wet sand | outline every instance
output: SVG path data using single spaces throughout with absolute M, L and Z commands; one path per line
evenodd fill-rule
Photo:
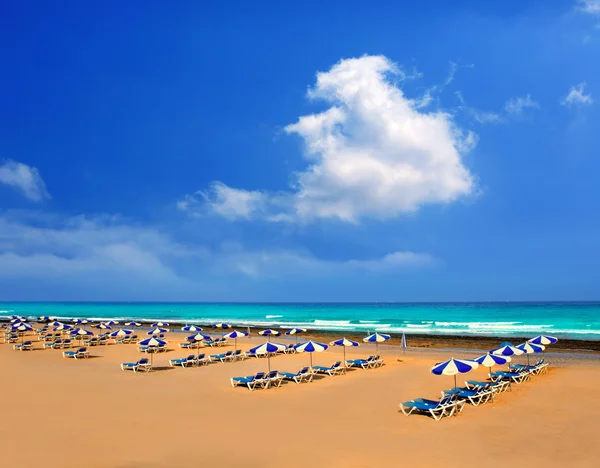
M 317 378 L 309 384 L 284 383 L 280 388 L 253 391 L 230 387 L 231 376 L 249 375 L 268 367 L 265 358 L 182 369 L 168 367 L 168 359 L 189 354 L 176 345 L 186 334 L 169 333 L 169 352 L 155 355 L 156 371 L 146 374 L 120 371 L 119 362 L 141 358 L 136 345 L 113 345 L 90 348 L 92 358 L 85 360 L 62 359 L 60 350 L 12 351 L 12 345 L 0 344 L 1 396 L 4 421 L 0 426 L 4 467 L 193 467 L 207 465 L 256 467 L 295 466 L 371 467 L 379 465 L 440 466 L 463 466 L 477 463 L 489 466 L 595 466 L 600 455 L 596 426 L 600 412 L 600 359 L 595 355 L 547 354 L 552 365 L 549 372 L 498 396 L 493 404 L 466 408 L 460 416 L 437 421 L 421 416 L 404 417 L 398 410 L 398 403 L 417 397 L 436 398 L 441 390 L 452 386 L 452 377 L 434 377 L 428 370 L 437 361 L 451 357 L 473 357 L 478 354 L 468 350 L 411 349 L 405 354 L 397 347 L 381 347 L 386 366 L 377 369 L 348 371 L 347 375 Z M 280 355 L 271 360 L 271 368 L 294 372 L 310 362 L 308 354 Z M 313 355 L 314 365 L 329 365 L 343 357 L 340 347 Z M 374 352 L 372 344 L 347 349 L 347 357 L 365 357 Z M 257 338 L 238 339 L 238 348 L 246 349 L 265 340 Z M 486 370 L 477 368 L 468 378 L 485 379 Z M 233 345 L 204 351 L 212 354 L 233 349 Z

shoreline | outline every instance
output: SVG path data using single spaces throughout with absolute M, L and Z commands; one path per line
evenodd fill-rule
M 508 341 L 514 344 L 520 344 L 533 336 L 471 335 L 447 334 L 432 334 L 416 333 L 414 334 L 405 334 L 407 340 L 408 348 L 453 349 L 474 349 L 489 350 L 497 347 L 503 342 Z M 546 348 L 546 351 L 565 353 L 581 353 L 600 354 L 600 340 L 595 340 L 560 338 L 558 342 Z M 311 339 L 328 343 L 333 340 L 343 337 L 362 343 L 362 339 L 367 333 L 357 331 L 329 330 L 320 330 L 308 329 L 306 333 L 297 335 L 299 341 Z M 260 336 L 257 332 L 266 328 L 261 326 L 233 325 L 229 331 L 235 329 L 246 332 L 250 328 L 252 336 Z M 391 336 L 390 342 L 381 343 L 381 347 L 400 347 L 401 333 L 386 333 Z M 180 329 L 184 324 L 193 322 L 166 319 L 162 321 L 172 324 L 168 328 L 173 332 L 184 334 Z M 217 335 L 228 332 L 210 327 L 207 323 L 195 321 L 193 323 L 203 328 L 203 333 Z M 126 318 L 127 321 L 134 320 L 142 324 L 142 330 L 150 327 L 154 320 L 159 321 L 163 319 L 146 320 Z M 284 334 L 287 328 L 275 327 L 272 329 L 281 330 L 282 335 L 275 339 L 295 339 Z M 0 323 L 9 323 L 9 319 L 1 318 Z M 70 320 L 62 318 L 65 323 L 71 324 Z M 36 320 L 29 323 L 41 326 Z M 112 319 L 123 321 L 122 317 Z M 94 319 L 93 323 L 101 322 Z M 112 328 L 124 327 L 120 325 Z M 111 320 L 109 317 L 102 320 Z

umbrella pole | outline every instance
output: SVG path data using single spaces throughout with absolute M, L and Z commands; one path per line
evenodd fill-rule
M 529 357 L 529 353 L 527 353 L 527 364 L 529 368 L 530 362 Z
M 456 375 L 456 373 L 454 376 L 454 382 L 455 392 L 457 388 Z
M 311 371 L 313 366 L 312 357 L 312 353 L 309 353 L 310 357 L 310 363 Z
M 346 360 L 346 356 L 345 345 L 343 348 L 343 353 L 344 367 L 347 367 Z
M 237 354 L 236 356 L 237 348 L 237 338 L 234 338 L 234 359 L 237 360 Z
M 267 353 L 268 363 L 268 369 L 269 373 L 271 372 L 270 359 L 270 353 Z

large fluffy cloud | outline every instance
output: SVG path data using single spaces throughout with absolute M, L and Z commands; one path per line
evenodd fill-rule
M 271 220 L 309 220 L 317 218 L 336 218 L 346 221 L 355 221 L 363 217 L 386 219 L 417 210 L 422 205 L 432 203 L 448 203 L 473 192 L 475 184 L 472 175 L 463 162 L 462 155 L 475 144 L 476 137 L 455 125 L 450 114 L 439 111 L 424 111 L 418 100 L 407 97 L 397 83 L 403 76 L 394 63 L 382 56 L 364 56 L 340 61 L 327 72 L 318 73 L 315 86 L 308 91 L 309 98 L 326 103 L 329 107 L 321 112 L 300 117 L 297 122 L 284 127 L 286 132 L 301 137 L 309 164 L 304 170 L 294 174 L 291 190 L 284 194 L 272 194 L 234 189 L 220 182 L 213 186 L 213 198 L 205 192 L 186 197 L 178 206 L 185 211 L 197 213 L 200 206 L 230 218 L 238 217 L 245 218 L 259 217 Z
M 37 168 L 31 167 L 25 164 L 12 160 L 8 160 L 0 165 L 0 184 L 4 184 L 11 187 L 20 192 L 27 198 L 33 201 L 38 202 L 50 197 L 46 189 L 46 186 Z

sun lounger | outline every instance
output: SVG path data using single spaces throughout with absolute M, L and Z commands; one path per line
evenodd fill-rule
M 135 363 L 121 363 L 121 370 L 132 370 L 135 372 L 143 371 L 147 372 L 151 370 L 151 367 L 148 358 L 142 358 Z
M 210 361 L 217 361 L 224 362 L 232 360 L 233 356 L 233 351 L 228 351 L 225 353 L 210 356 Z
M 175 359 L 171 359 L 169 362 L 171 367 L 181 366 L 182 367 L 191 367 L 196 365 L 197 364 L 197 360 L 195 354 L 191 354 L 186 357 L 187 358 Z
M 495 371 L 490 374 L 491 381 L 504 380 L 509 380 L 517 384 L 519 384 L 525 381 L 530 379 L 530 372 L 513 372 L 499 371 Z
M 404 415 L 408 416 L 413 413 L 427 414 L 433 417 L 437 422 L 445 416 L 452 416 L 457 411 L 461 412 L 463 403 L 457 400 L 455 395 L 447 395 L 438 400 L 432 400 L 419 398 L 400 404 L 400 409 Z
M 338 361 L 331 366 L 332 367 L 317 366 L 313 366 L 313 370 L 318 373 L 325 373 L 331 376 L 333 376 L 339 374 L 343 374 L 346 372 L 346 368 L 342 365 L 341 361 Z
M 275 387 L 280 387 L 283 380 L 283 376 L 276 370 L 274 370 L 270 372 L 264 377 L 264 388 Z
M 13 350 L 25 351 L 34 349 L 33 348 L 33 345 L 31 341 L 24 341 L 23 343 L 19 343 L 14 345 L 13 348 Z
M 232 387 L 236 387 L 240 385 L 245 385 L 248 389 L 253 390 L 257 387 L 263 387 L 264 383 L 265 374 L 264 372 L 260 372 L 252 376 L 242 377 L 234 377 L 230 379 Z
M 207 365 L 210 361 L 210 357 L 209 357 L 204 354 L 199 354 L 196 359 L 197 363 L 197 365 Z
M 63 347 L 63 341 L 59 339 L 52 342 L 48 342 L 44 344 L 44 348 L 47 349 L 59 349 Z
M 366 359 L 353 359 L 345 361 L 348 367 L 360 367 L 364 369 L 367 369 L 382 366 L 383 364 L 383 358 L 376 356 L 370 356 Z
M 73 351 L 63 351 L 62 356 L 63 354 L 63 358 L 72 358 L 76 359 L 87 358 L 89 357 L 89 353 L 85 347 L 82 347 L 78 349 Z
M 16 335 L 10 335 L 5 337 L 4 340 L 5 343 L 14 343 L 18 342 L 19 339 L 18 335 L 14 334 Z
M 296 373 L 280 372 L 280 375 L 286 380 L 291 380 L 298 384 L 305 382 L 311 382 L 313 378 L 314 374 L 309 367 L 305 367 Z
M 455 388 L 443 391 L 442 394 L 443 396 L 448 395 L 454 395 L 460 400 L 469 401 L 473 406 L 477 406 L 481 404 L 485 403 L 493 399 L 493 392 L 489 386 L 480 386 L 473 389 L 463 388 Z
M 289 344 L 285 349 L 283 352 L 287 354 L 292 354 L 296 353 L 295 345 L 293 344 Z
M 501 393 L 506 391 L 511 388 L 511 380 L 498 380 L 494 382 L 490 381 L 487 382 L 472 380 L 465 381 L 465 386 L 469 389 L 473 389 L 479 387 L 483 387 L 488 386 L 495 393 Z
M 195 347 L 195 343 L 188 341 L 184 342 L 180 342 L 179 344 L 179 347 L 183 349 L 189 349 Z

